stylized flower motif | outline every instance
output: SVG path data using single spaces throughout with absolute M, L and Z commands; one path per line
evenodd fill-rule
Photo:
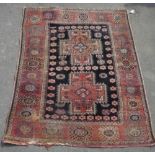
M 76 26 L 71 26 L 72 29 L 76 29 Z
M 138 114 L 134 114 L 130 116 L 130 119 L 133 121 L 138 121 L 140 117 L 139 116 Z
M 110 83 L 115 83 L 117 81 L 113 78 L 111 78 L 110 81 Z
M 55 61 L 51 61 L 50 64 L 51 66 L 55 66 L 56 64 L 56 62 Z
M 45 118 L 49 119 L 47 118 L 50 118 L 50 116 L 51 115 L 47 114 L 46 113 Z
M 104 54 L 97 54 L 96 57 L 97 58 L 101 60 L 104 56 L 102 55 Z
M 71 17 L 70 16 L 68 12 L 64 12 L 63 15 L 63 19 L 67 20 Z M 66 26 L 65 27 L 66 29 Z
M 51 116 L 51 118 L 56 119 L 58 119 L 60 117 L 56 114 L 55 114 Z
M 39 51 L 35 49 L 32 49 L 31 52 L 32 55 L 38 55 L 39 53 Z
M 69 117 L 67 115 L 63 115 L 61 117 L 63 120 L 67 120 Z
M 133 127 L 134 128 L 130 128 L 129 131 L 129 135 L 135 137 L 137 137 L 141 135 L 141 130 L 137 128 Z
M 79 52 L 79 53 L 83 53 L 85 50 L 86 48 L 87 50 L 87 46 L 86 45 L 82 43 L 78 43 L 78 44 L 73 47 L 73 48 Z
M 99 76 L 101 78 L 107 78 L 107 74 L 105 73 L 100 73 Z
M 109 88 L 111 89 L 109 90 L 114 91 L 118 89 L 114 86 L 113 86 Z
M 90 29 L 94 30 L 92 29 L 95 29 L 95 26 L 92 26 L 91 24 Z
M 84 26 L 84 29 L 89 29 L 89 26 Z
M 57 82 L 53 79 L 49 79 L 48 82 L 50 83 L 54 83 Z
M 52 49 L 51 48 L 50 53 L 56 53 L 56 49 Z
M 89 95 L 89 91 L 85 88 L 83 88 L 81 87 L 80 89 L 76 90 L 76 94 L 81 97 L 84 98 Z
M 82 137 L 82 139 L 85 137 L 89 134 L 89 130 L 86 130 L 86 128 L 81 126 L 74 128 L 72 132 L 74 137 L 78 138 L 80 141 Z
M 25 90 L 29 92 L 31 92 L 35 91 L 36 87 L 32 84 L 29 84 L 25 85 Z
M 53 41 L 57 40 L 57 37 L 51 37 L 50 40 Z
M 98 66 L 93 66 L 92 68 L 93 70 L 97 70 L 98 68 Z
M 53 30 L 52 28 L 51 33 L 56 33 L 58 31 L 54 29 Z
M 52 107 L 46 107 L 46 110 L 50 112 L 54 110 L 53 109 Z
M 68 13 L 69 12 L 65 12 L 63 15 L 63 18 L 66 20 L 68 20 L 70 17 Z M 65 26 L 65 28 L 66 28 L 66 27 Z
M 56 95 L 52 93 L 48 93 L 47 96 L 50 97 L 54 97 Z
M 102 36 L 102 34 L 100 33 L 96 33 L 94 34 L 96 38 L 101 38 Z
M 84 70 L 84 67 L 83 66 L 79 66 L 78 69 L 82 71 Z
M 49 75 L 51 76 L 55 76 L 56 74 L 56 72 L 50 72 Z
M 64 68 L 60 67 L 56 67 L 57 72 L 58 71 L 60 71 Z
M 88 115 L 87 118 L 87 120 L 92 121 L 90 120 L 94 120 L 94 116 Z
M 52 55 L 54 56 L 50 56 L 51 61 L 52 60 L 55 60 L 56 58 L 56 56 Z
M 28 79 L 34 79 L 32 80 L 36 79 L 37 75 L 36 73 L 28 73 L 27 76 Z
M 98 62 L 97 63 L 100 65 L 106 64 L 105 63 L 105 61 L 101 59 L 96 61 Z
M 72 120 L 76 120 L 77 118 L 77 116 L 71 116 L 70 119 Z
M 85 69 L 87 70 L 91 70 L 91 66 L 86 66 Z
M 109 137 L 113 137 L 115 133 L 113 130 L 113 128 L 112 130 L 110 129 L 105 129 L 103 133 L 105 136 L 109 138 Z
M 107 32 L 107 28 L 102 28 L 103 33 L 104 32 Z
M 115 121 L 119 119 L 115 116 L 112 116 L 111 119 L 113 121 Z
M 63 74 L 57 74 L 56 77 L 58 80 L 62 80 L 65 79 L 65 75 Z
M 136 90 L 135 87 L 127 87 L 127 92 L 131 94 L 134 94 Z
M 59 62 L 60 67 L 61 66 L 65 66 L 67 63 L 67 61 L 63 60 Z
M 47 104 L 54 104 L 54 101 L 52 100 L 47 100 Z
M 80 121 L 81 120 L 85 120 L 86 118 L 86 116 L 82 115 L 83 116 L 79 116 Z
M 116 101 L 112 101 L 112 105 L 117 106 L 118 104 L 118 102 Z
M 114 67 L 110 65 L 111 66 L 108 66 L 109 71 L 110 70 L 113 70 L 114 68 Z
M 112 64 L 112 60 L 107 60 L 107 64 Z
M 101 70 L 105 70 L 106 68 L 107 67 L 103 65 L 101 66 L 100 67 Z
M 50 46 L 53 47 L 57 46 L 57 43 L 51 43 Z
M 114 75 L 115 73 L 113 71 L 109 71 L 109 75 Z
M 19 96 L 19 102 L 18 100 L 19 103 L 24 105 L 25 106 L 29 106 L 34 105 L 38 103 L 38 98 L 35 96 L 29 95 L 25 95 L 27 96 Z
M 132 108 L 136 108 L 138 104 L 137 103 L 136 101 L 132 100 L 128 102 L 130 103 L 129 104 Z
M 63 26 L 59 26 L 58 30 L 59 29 L 60 30 L 64 30 L 66 28 Z
M 55 68 L 51 67 L 48 69 L 51 71 L 55 70 Z
M 106 51 L 110 51 L 112 49 L 110 47 L 106 47 L 105 49 Z
M 84 27 L 82 26 L 78 26 L 78 29 L 82 29 Z
M 70 28 L 70 26 L 65 26 L 65 29 L 69 30 Z
M 72 66 L 74 67 L 70 67 L 72 68 L 70 69 L 74 71 L 78 69 L 77 68 L 76 66 Z
M 99 120 L 97 121 L 102 120 L 102 116 L 95 116 L 95 120 Z
M 20 115 L 26 119 L 27 118 L 29 118 L 33 115 L 31 114 L 35 112 L 31 110 L 33 109 L 29 108 L 23 108 L 23 109 L 20 113 Z
M 110 120 L 110 117 L 108 116 L 103 116 L 103 120 L 108 121 Z
M 107 57 L 108 58 L 112 57 L 112 54 L 108 54 L 106 55 Z
M 35 24 L 41 21 L 41 19 L 38 15 L 34 15 L 30 17 L 30 21 L 34 24 Z
M 101 26 L 96 26 L 96 29 L 99 30 L 101 29 Z
M 29 134 L 32 130 L 32 127 L 28 125 L 24 124 L 26 125 L 21 125 L 19 128 L 20 132 L 25 135 Z
M 114 16 L 114 19 L 115 23 L 119 23 L 121 19 L 121 16 L 117 14 L 117 15 Z
M 131 64 L 129 60 L 123 60 L 122 62 L 125 67 L 129 67 Z
M 117 94 L 112 94 L 111 97 L 112 98 L 114 99 L 117 98 Z
M 120 51 L 122 54 L 126 54 L 127 53 L 127 49 L 120 49 Z
M 64 68 L 65 71 L 69 71 L 70 69 L 71 68 L 67 66 L 65 67 Z
M 109 111 L 111 111 L 111 113 L 116 113 L 117 111 L 117 109 L 113 108 Z
M 37 44 L 38 46 L 41 42 L 41 39 L 36 37 L 32 37 L 31 36 L 30 41 L 31 46 L 33 44 Z
M 106 35 L 105 34 L 104 39 L 109 39 L 109 37 L 110 36 Z
M 58 36 L 58 38 L 62 39 L 65 38 L 65 33 L 59 33 Z

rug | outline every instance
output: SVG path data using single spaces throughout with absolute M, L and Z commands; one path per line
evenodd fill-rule
M 27 8 L 24 12 L 23 30 L 22 37 L 22 46 L 12 105 L 7 127 L 3 142 L 20 145 L 26 145 L 31 144 L 47 146 L 56 145 L 65 145 L 85 147 L 117 147 L 140 146 L 150 146 L 154 144 L 154 140 L 152 132 L 149 114 L 142 80 L 129 24 L 126 10 L 93 10 L 71 9 L 49 8 Z

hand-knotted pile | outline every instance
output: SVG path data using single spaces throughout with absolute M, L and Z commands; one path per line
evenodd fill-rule
M 151 128 L 149 115 L 141 76 L 138 64 L 131 32 L 128 21 L 127 12 L 124 10 L 90 10 L 74 9 L 46 8 L 29 8 L 24 11 L 22 46 L 20 60 L 15 87 L 15 91 L 11 111 L 9 118 L 5 136 L 3 140 L 6 143 L 10 143 L 20 145 L 26 145 L 31 144 L 47 146 L 54 145 L 66 145 L 86 147 L 115 147 L 138 146 L 150 146 L 154 144 L 154 140 Z

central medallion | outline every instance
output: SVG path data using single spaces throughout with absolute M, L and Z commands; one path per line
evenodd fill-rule
M 71 55 L 71 64 L 74 65 L 83 65 L 92 64 L 92 54 L 101 54 L 102 52 L 101 48 L 101 44 L 100 40 L 96 39 L 91 39 L 91 35 L 90 31 L 86 30 L 73 30 L 75 31 L 71 31 L 69 36 L 70 36 L 69 40 L 62 40 L 60 41 L 61 49 L 60 51 L 61 55 Z
M 74 49 L 79 51 L 77 52 L 81 52 L 80 53 L 84 52 L 85 49 L 87 49 L 87 45 L 86 47 L 83 43 L 79 43 L 73 47 L 75 48 Z
M 89 95 L 89 91 L 85 88 L 81 88 L 77 90 L 76 89 L 76 94 L 80 96 L 80 97 L 84 99 L 85 98 L 87 98 L 85 97 Z

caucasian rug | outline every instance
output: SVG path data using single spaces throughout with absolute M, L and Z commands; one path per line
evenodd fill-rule
M 29 8 L 24 10 L 24 15 L 22 39 L 22 47 L 21 51 L 18 71 L 16 81 L 13 101 L 5 136 L 2 142 L 20 145 L 26 145 L 31 144 L 47 146 L 54 145 L 66 145 L 86 147 L 116 147 L 139 146 L 150 146 L 154 144 L 154 140 L 152 132 L 149 114 L 148 110 L 141 76 L 127 15 L 126 10 L 93 10 L 71 9 L 49 8 Z

